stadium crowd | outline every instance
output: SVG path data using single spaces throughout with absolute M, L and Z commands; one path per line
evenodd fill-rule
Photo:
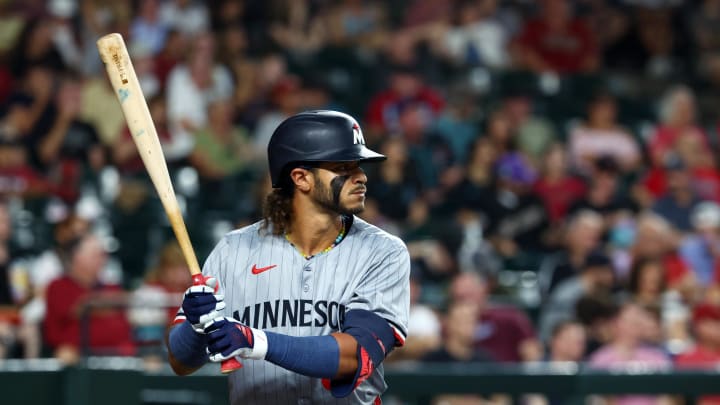
M 403 238 L 412 256 L 412 308 L 407 345 L 393 360 L 514 362 L 581 361 L 608 369 L 634 360 L 655 367 L 717 366 L 720 361 L 720 185 L 718 115 L 720 85 L 720 1 L 644 0 L 395 0 L 268 0 L 262 1 L 118 0 L 0 0 L 0 357 L 57 357 L 73 363 L 85 352 L 156 356 L 166 321 L 190 277 L 127 129 L 94 44 L 104 33 L 119 32 L 125 37 L 160 137 L 199 259 L 225 231 L 256 221 L 269 186 L 265 148 L 274 128 L 287 116 L 308 109 L 339 109 L 360 119 L 366 142 L 389 157 L 385 164 L 368 168 L 368 199 L 363 218 Z

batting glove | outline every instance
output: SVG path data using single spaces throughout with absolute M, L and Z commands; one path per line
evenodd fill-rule
M 245 359 L 264 359 L 267 352 L 268 345 L 266 334 L 261 330 L 252 328 L 245 325 L 230 317 L 224 317 L 215 319 L 205 325 L 205 332 L 208 337 L 207 351 L 209 355 L 209 359 L 214 362 L 221 362 L 234 357 L 238 356 Z
M 192 286 L 186 290 L 182 304 L 182 310 L 187 320 L 192 326 L 193 330 L 198 333 L 203 333 L 204 325 L 211 320 L 222 316 L 221 312 L 226 306 L 223 295 L 215 294 L 217 286 L 217 280 L 214 278 L 208 278 L 204 285 L 196 285 Z

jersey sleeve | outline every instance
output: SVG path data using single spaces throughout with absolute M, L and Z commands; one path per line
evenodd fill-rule
M 403 346 L 407 333 L 407 329 L 409 314 L 410 299 L 409 290 L 410 259 L 407 248 L 403 242 L 393 237 L 386 253 L 370 264 L 368 271 L 363 274 L 350 301 L 346 307 L 347 311 L 357 309 L 368 310 L 385 319 L 390 325 L 394 332 L 397 346 Z
M 226 279 L 226 273 L 225 264 L 227 255 L 228 245 L 226 238 L 223 238 L 213 249 L 206 260 L 203 266 L 202 272 L 205 277 L 215 277 L 218 281 L 219 286 L 218 287 L 217 294 L 224 294 L 224 286 Z M 173 321 L 173 325 L 184 322 L 186 319 L 181 305 Z

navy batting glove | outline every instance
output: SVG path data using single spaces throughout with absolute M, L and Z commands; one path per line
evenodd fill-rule
M 243 324 L 232 318 L 228 317 L 223 317 L 212 320 L 205 325 L 204 332 L 208 335 L 207 350 L 209 355 L 209 359 L 214 362 L 220 362 L 237 356 L 247 359 L 264 359 L 267 352 L 267 338 L 265 334 L 262 330 L 255 329 Z
M 200 285 L 192 286 L 186 290 L 182 304 L 182 311 L 187 320 L 192 326 L 193 330 L 198 333 L 203 333 L 204 324 L 214 319 L 222 316 L 221 312 L 226 306 L 223 295 L 215 294 L 215 289 L 216 279 L 210 278 L 206 281 L 206 285 Z

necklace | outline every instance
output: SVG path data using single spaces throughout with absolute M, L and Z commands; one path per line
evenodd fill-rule
M 341 229 L 338 235 L 335 239 L 332 244 L 320 252 L 312 255 L 308 255 L 303 252 L 295 245 L 293 243 L 290 239 L 288 233 L 284 234 L 285 239 L 307 260 L 309 260 L 316 256 L 325 254 L 332 250 L 336 246 L 342 241 L 345 235 L 346 230 L 345 223 L 345 219 L 343 216 L 341 219 L 342 224 Z

